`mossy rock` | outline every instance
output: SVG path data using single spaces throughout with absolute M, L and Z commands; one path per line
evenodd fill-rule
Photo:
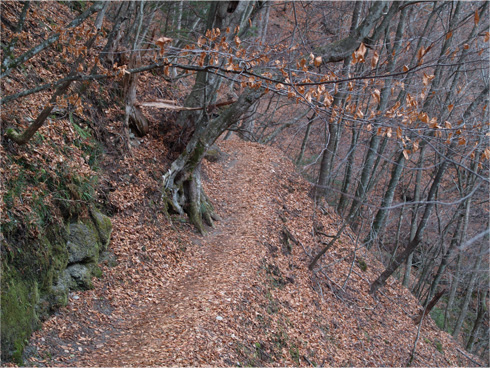
M 102 246 L 100 250 L 103 251 L 107 250 L 110 242 L 110 238 L 112 231 L 112 224 L 110 218 L 99 212 L 95 210 L 91 210 L 91 215 L 92 219 L 99 236 L 100 241 Z
M 109 267 L 113 267 L 117 266 L 117 258 L 113 253 L 109 251 L 105 251 L 100 255 L 99 262 L 108 266 Z
M 18 272 L 18 271 L 2 262 L 1 308 L 1 357 L 2 361 L 10 359 L 20 365 L 22 364 L 22 354 L 24 346 L 32 332 L 40 327 L 40 321 L 36 311 L 36 306 L 39 301 L 39 293 L 37 283 L 33 280 L 24 280 Z
M 67 246 L 69 256 L 68 261 L 69 264 L 80 263 L 97 263 L 99 258 L 100 245 L 96 231 L 90 227 L 83 223 L 75 223 L 68 226 L 69 232 Z
M 69 284 L 69 288 L 72 290 L 85 290 L 93 288 L 92 277 L 93 275 L 91 269 L 86 265 L 81 264 L 77 263 L 72 265 L 67 268 L 65 272 L 69 275 L 70 279 Z
M 78 223 L 73 223 L 66 226 L 52 226 L 35 241 L 18 247 L 21 251 L 11 256 L 5 257 L 2 262 L 1 309 L 1 357 L 2 361 L 12 360 L 22 366 L 22 354 L 23 348 L 33 331 L 40 327 L 40 321 L 46 318 L 60 307 L 65 306 L 68 302 L 68 295 L 70 290 L 84 290 L 93 288 L 92 277 L 102 277 L 102 272 L 98 264 L 101 254 L 108 246 L 112 229 L 112 225 L 108 217 L 96 211 L 92 211 L 91 218 Z
M 59 308 L 68 305 L 68 297 L 70 289 L 71 277 L 65 270 L 60 273 L 56 281 L 50 288 L 41 298 L 40 305 L 41 307 L 38 312 L 42 320 L 50 316 L 49 315 L 55 312 Z

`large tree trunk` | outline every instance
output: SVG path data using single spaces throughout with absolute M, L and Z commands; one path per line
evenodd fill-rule
M 163 177 L 163 184 L 166 203 L 181 215 L 187 213 L 191 222 L 196 226 L 200 233 L 204 233 L 203 218 L 211 227 L 214 220 L 218 219 L 209 200 L 203 191 L 200 179 L 200 167 L 201 161 L 208 149 L 226 129 L 237 122 L 240 118 L 264 93 L 262 89 L 256 90 L 247 89 L 240 97 L 237 102 L 231 105 L 215 119 L 210 121 L 207 125 L 201 124 L 195 130 L 183 153 L 173 162 L 170 169 Z
M 228 26 L 231 30 L 237 26 L 242 30 L 238 35 L 242 33 L 248 18 L 257 15 L 251 11 L 254 6 L 258 10 L 262 9 L 263 4 L 256 4 L 256 2 L 237 2 L 238 6 L 231 1 L 215 2 L 210 2 L 210 6 L 206 23 L 206 29 L 209 30 L 216 28 L 225 30 Z M 184 107 L 206 107 L 215 102 L 220 85 L 222 80 L 221 76 L 205 71 L 199 71 L 196 76 L 196 80 L 191 92 L 187 97 L 184 103 Z M 185 111 L 180 112 L 177 120 L 177 124 L 184 129 L 190 129 L 208 120 L 207 112 L 206 108 L 201 110 Z M 231 31 L 227 36 L 227 41 L 230 42 L 236 34 Z M 206 64 L 210 56 L 207 56 L 205 62 Z

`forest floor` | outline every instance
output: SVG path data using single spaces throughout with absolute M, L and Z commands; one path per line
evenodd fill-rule
M 425 319 L 417 339 L 418 327 L 411 319 L 422 309 L 416 299 L 393 277 L 375 298 L 368 293 L 369 285 L 383 271 L 383 265 L 369 252 L 357 246 L 356 235 L 346 231 L 323 258 L 315 272 L 308 271 L 308 262 L 340 228 L 342 221 L 328 206 L 316 208 L 308 194 L 312 188 L 295 170 L 293 163 L 279 149 L 234 139 L 218 143 L 223 152 L 220 161 L 203 163 L 203 180 L 206 191 L 222 220 L 201 237 L 185 218 L 165 213 L 161 200 L 161 177 L 178 151 L 167 146 L 176 139 L 167 129 L 174 117 L 168 112 L 153 116 L 149 113 L 151 133 L 144 138 L 132 140 L 132 153 L 123 155 L 118 149 L 121 144 L 122 120 L 121 109 L 106 85 L 101 96 L 93 97 L 93 104 L 105 107 L 95 109 L 89 120 L 96 123 L 97 140 L 105 142 L 104 169 L 99 196 L 114 225 L 110 247 L 117 264 L 108 259 L 103 266 L 103 277 L 94 280 L 94 290 L 71 292 L 68 304 L 43 323 L 42 329 L 34 333 L 25 351 L 25 364 L 31 366 L 386 366 L 406 366 L 417 340 L 413 366 L 474 366 L 476 358 L 468 359 L 459 344 L 439 329 L 429 317 Z M 147 74 L 141 74 L 139 96 L 158 97 L 157 90 L 174 90 Z M 46 102 L 51 95 L 43 91 L 35 100 L 24 99 L 11 108 L 16 111 L 27 111 Z M 38 8 L 54 19 L 73 19 L 73 14 L 58 14 L 61 3 L 45 3 Z M 4 90 L 12 92 L 36 85 L 36 78 L 18 78 L 27 85 L 21 87 L 12 81 Z M 56 75 L 69 70 L 55 70 L 49 54 L 36 68 L 43 72 L 52 68 Z M 33 19 L 29 27 L 34 28 L 45 23 Z M 22 5 L 12 2 L 18 14 Z M 178 91 L 184 95 L 184 88 L 179 86 Z
M 220 143 L 221 159 L 217 162 L 204 162 L 203 179 L 206 190 L 222 219 L 202 237 L 181 217 L 165 215 L 159 204 L 159 179 L 163 169 L 159 160 L 165 153 L 161 140 L 146 136 L 120 164 L 112 166 L 108 200 L 114 208 L 111 248 L 117 258 L 116 267 L 104 266 L 104 277 L 95 281 L 95 289 L 71 294 L 69 304 L 44 323 L 43 329 L 34 334 L 28 347 L 26 364 L 36 366 L 244 366 L 328 365 L 335 366 L 406 366 L 417 334 L 417 327 L 411 319 L 421 308 L 413 296 L 394 279 L 374 298 L 367 292 L 369 284 L 383 268 L 368 252 L 356 248 L 354 235 L 346 233 L 325 257 L 321 269 L 314 274 L 307 269 L 311 254 L 320 249 L 322 240 L 313 234 L 313 225 L 327 234 L 334 234 L 341 221 L 328 208 L 316 209 L 308 196 L 309 186 L 294 170 L 293 164 L 278 149 L 235 139 Z M 440 331 L 429 318 L 423 323 L 414 362 L 418 366 L 437 366 L 472 365 L 449 335 Z

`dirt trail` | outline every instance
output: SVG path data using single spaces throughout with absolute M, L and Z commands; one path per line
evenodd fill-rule
M 266 147 L 242 144 L 241 151 L 233 153 L 219 164 L 206 170 L 208 191 L 215 200 L 218 209 L 224 220 L 217 223 L 217 227 L 202 238 L 196 237 L 192 246 L 192 255 L 186 258 L 182 266 L 182 275 L 154 293 L 157 303 L 128 318 L 122 324 L 121 330 L 95 352 L 81 359 L 82 365 L 109 366 L 132 365 L 137 366 L 183 364 L 223 364 L 227 357 L 220 356 L 220 346 L 235 335 L 227 331 L 227 321 L 219 313 L 235 306 L 241 298 L 241 293 L 254 278 L 257 264 L 251 263 L 261 250 L 256 248 L 258 236 L 266 234 L 265 226 L 261 227 L 272 202 L 267 194 L 271 189 L 275 174 L 270 165 L 264 165 L 263 161 L 269 159 L 261 154 Z M 254 191 L 247 191 L 244 182 L 254 187 Z M 248 204 L 254 202 L 255 208 Z
M 68 305 L 47 321 L 42 330 L 35 333 L 31 343 L 39 353 L 29 361 L 36 366 L 292 366 L 405 366 L 418 331 L 411 318 L 421 307 L 410 292 L 393 279 L 375 300 L 368 292 L 369 285 L 382 270 L 382 265 L 366 251 L 359 250 L 353 260 L 354 243 L 352 234 L 344 234 L 323 259 L 323 274 L 312 274 L 306 267 L 309 259 L 306 254 L 319 249 L 318 240 L 311 234 L 312 218 L 328 233 L 335 233 L 340 221 L 334 214 L 315 211 L 307 194 L 309 186 L 295 174 L 292 163 L 275 149 L 235 139 L 221 143 L 226 157 L 217 163 L 206 163 L 202 169 L 205 189 L 223 219 L 203 238 L 186 224 L 171 226 L 163 216 L 154 219 L 147 214 L 158 207 L 144 206 L 149 192 L 138 186 L 121 187 L 120 198 L 130 197 L 132 201 L 114 217 L 113 249 L 118 258 L 118 266 L 106 270 L 96 289 L 73 294 Z M 416 366 L 443 366 L 466 365 L 450 336 L 438 329 L 432 319 L 423 322 Z M 298 243 L 288 246 L 282 235 L 285 227 Z M 356 258 L 365 261 L 366 267 L 355 266 Z

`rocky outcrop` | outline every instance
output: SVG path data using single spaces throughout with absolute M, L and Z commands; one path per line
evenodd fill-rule
M 103 254 L 108 250 L 112 228 L 110 219 L 98 211 L 92 210 L 89 218 L 54 229 L 40 237 L 35 245 L 25 249 L 37 249 L 42 251 L 32 255 L 24 253 L 22 260 L 2 256 L 1 315 L 1 357 L 3 361 L 12 359 L 20 364 L 23 347 L 32 332 L 40 326 L 40 322 L 59 308 L 67 304 L 70 290 L 81 290 L 93 288 L 92 280 L 94 276 L 100 277 L 102 273 L 99 267 L 101 257 L 108 258 Z

